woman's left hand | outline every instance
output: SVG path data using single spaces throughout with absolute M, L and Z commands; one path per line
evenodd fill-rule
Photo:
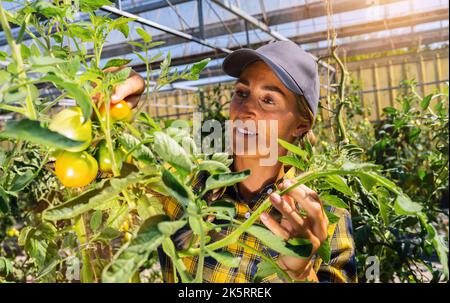
M 263 213 L 260 217 L 265 226 L 270 229 L 273 233 L 286 240 L 293 238 L 301 238 L 308 239 L 312 244 L 313 248 L 310 257 L 306 259 L 289 256 L 280 255 L 278 259 L 278 265 L 290 275 L 292 279 L 301 280 L 309 280 L 317 281 L 317 277 L 313 269 L 313 265 L 311 259 L 323 242 L 327 239 L 328 219 L 325 213 L 318 195 L 315 191 L 304 185 L 300 185 L 282 196 L 275 193 L 270 194 L 270 199 L 273 206 L 282 214 L 282 221 L 279 223 L 267 213 Z M 286 180 L 279 185 L 282 190 L 287 188 L 295 183 L 290 180 Z M 296 203 L 307 214 L 303 217 L 297 210 Z

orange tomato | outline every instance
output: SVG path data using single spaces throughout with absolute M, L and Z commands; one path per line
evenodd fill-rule
M 126 101 L 122 100 L 117 103 L 110 103 L 110 117 L 113 122 L 120 121 L 125 121 L 130 119 L 131 117 L 131 109 Z M 106 107 L 104 103 L 100 108 L 100 116 L 101 114 L 103 120 L 105 120 L 106 114 Z

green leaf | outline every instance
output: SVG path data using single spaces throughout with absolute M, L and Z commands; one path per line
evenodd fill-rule
M 167 191 L 171 197 L 175 198 L 183 207 L 187 207 L 190 201 L 192 201 L 194 197 L 190 189 L 184 185 L 169 171 L 164 169 L 162 176 L 162 180 L 165 186 Z
M 396 214 L 403 215 L 417 215 L 422 210 L 422 206 L 418 203 L 417 202 L 413 202 L 407 195 L 403 194 L 399 194 L 396 199 L 394 205 L 394 209 L 396 213 Z
M 228 167 L 232 164 L 233 160 L 234 159 L 231 159 L 228 153 L 215 153 L 211 156 L 211 160 L 220 162 L 224 164 L 224 165 Z
M 36 56 L 31 56 L 30 58 L 30 62 L 32 65 L 32 67 L 43 67 L 51 65 L 56 65 L 65 63 L 68 61 L 59 58 L 46 56 L 34 57 Z
M 214 251 L 206 248 L 206 250 L 209 255 L 220 263 L 230 268 L 235 268 L 239 267 L 239 266 L 241 259 L 240 257 L 236 257 L 231 254 L 231 253 L 226 251 L 220 252 Z
M 137 173 L 132 173 L 128 176 L 123 178 L 111 178 L 103 183 L 99 184 L 99 188 L 95 188 L 84 193 L 54 207 L 46 209 L 43 213 L 43 218 L 46 220 L 54 221 L 72 218 L 85 212 L 98 207 L 109 202 L 113 199 L 116 199 L 119 194 L 129 186 L 134 184 L 140 181 L 140 179 L 137 175 Z
M 202 170 L 207 171 L 212 175 L 220 173 L 226 173 L 230 172 L 230 170 L 226 165 L 221 162 L 216 161 L 212 160 L 205 160 L 198 164 L 198 168 L 201 172 Z
M 168 236 L 168 237 L 172 235 L 184 226 L 186 225 L 186 221 L 184 220 L 179 220 L 177 221 L 163 221 L 159 223 L 157 225 L 160 232 L 166 236 Z
M 152 41 L 152 36 L 146 32 L 143 28 L 138 27 L 137 26 L 136 31 L 143 40 L 144 42 L 148 43 Z
M 186 173 L 190 173 L 194 167 L 194 165 L 190 159 L 189 155 L 186 152 L 176 141 L 166 134 L 162 132 L 154 132 L 154 150 L 163 160 L 167 162 L 178 170 L 182 170 L 182 172 Z
M 434 94 L 430 94 L 426 96 L 425 96 L 421 102 L 420 101 L 420 105 L 423 110 L 427 109 L 432 99 L 433 95 Z
M 27 170 L 24 174 L 18 175 L 16 175 L 12 182 L 12 185 L 10 191 L 13 192 L 17 192 L 25 188 L 34 178 L 35 177 L 33 172 L 31 170 Z
M 130 59 L 110 59 L 112 60 L 108 60 L 108 61 L 102 69 L 105 69 L 111 67 L 120 67 L 129 63 L 133 60 Z
M 307 258 L 311 255 L 312 249 L 312 244 L 308 240 L 296 241 L 296 243 L 288 243 L 284 241 L 279 237 L 274 234 L 269 230 L 261 226 L 255 225 L 251 225 L 246 232 L 252 235 L 260 240 L 263 244 L 272 249 L 283 255 L 295 257 L 300 258 Z
M 337 208 L 343 208 L 348 209 L 349 207 L 342 199 L 334 195 L 333 195 L 326 193 L 322 193 L 321 195 L 320 193 L 320 198 L 325 204 L 330 205 Z
M 101 226 L 103 217 L 103 214 L 101 210 L 96 210 L 92 215 L 90 219 L 90 223 L 91 229 L 95 231 L 96 230 Z
M 47 128 L 41 126 L 39 121 L 37 121 L 26 119 L 15 121 L 7 121 L 4 131 L 0 132 L 0 138 L 3 137 L 11 139 L 19 139 L 53 148 L 60 149 L 77 148 L 83 146 L 86 142 L 72 140 L 58 133 L 52 131 Z
M 353 192 L 352 191 L 348 186 L 345 181 L 341 176 L 335 175 L 329 175 L 331 176 L 326 176 L 325 180 L 323 180 L 333 188 L 344 194 L 348 196 L 353 196 Z
M 333 213 L 327 210 L 325 210 L 325 214 L 327 215 L 329 222 L 330 225 L 337 223 L 340 219 L 340 217 Z
M 127 80 L 131 71 L 131 67 L 126 67 L 124 68 L 114 72 L 107 73 L 106 79 L 105 81 L 111 85 L 116 85 L 122 83 L 126 80 Z
M 295 167 L 304 171 L 306 168 L 306 167 L 305 163 L 302 162 L 296 158 L 291 156 L 282 156 L 277 159 L 281 162 L 281 163 Z
M 278 139 L 278 143 L 284 148 L 289 151 L 299 156 L 303 159 L 306 159 L 308 155 L 308 152 L 304 150 L 303 150 L 298 146 L 292 144 L 288 142 L 281 139 Z
M 171 258 L 172 262 L 181 278 L 181 279 L 183 283 L 187 283 L 192 282 L 192 278 L 189 272 L 188 272 L 184 263 L 178 256 L 176 252 L 175 246 L 172 240 L 168 237 L 167 237 L 163 240 L 162 247 L 164 252 Z M 175 277 L 175 282 L 177 282 L 177 277 Z
M 223 213 L 233 218 L 236 214 L 236 208 L 234 204 L 225 200 L 217 200 L 219 201 L 214 201 L 207 209 L 207 211 L 212 211 L 218 213 Z
M 0 185 L 0 212 L 4 214 L 7 214 L 9 211 L 9 197 L 5 190 Z
M 331 249 L 329 239 L 328 237 L 321 245 L 317 251 L 317 253 L 322 259 L 325 264 L 329 263 L 330 262 L 331 254 Z
M 154 164 L 154 156 L 152 152 L 148 147 L 143 144 L 140 144 L 141 141 L 132 135 L 127 133 L 122 133 L 118 139 L 121 145 L 128 151 L 134 150 L 130 153 L 138 160 L 147 165 Z
M 200 235 L 201 233 L 202 225 L 201 227 L 202 221 L 196 217 L 190 215 L 188 219 L 189 225 L 193 233 L 197 235 Z
M 92 110 L 92 106 L 89 95 L 77 84 L 66 81 L 56 76 L 52 75 L 48 75 L 40 79 L 43 81 L 53 82 L 57 88 L 65 90 L 69 96 L 73 97 L 82 110 L 85 121 L 89 120 L 91 116 Z
M 128 283 L 135 273 L 147 260 L 151 252 L 157 249 L 166 236 L 158 229 L 158 224 L 168 218 L 162 215 L 159 215 L 148 219 L 142 224 L 135 238 L 133 238 L 129 244 L 122 247 L 115 255 L 110 263 L 104 269 L 102 273 L 102 282 L 109 283 Z
M 264 260 L 263 260 L 257 264 L 257 271 L 254 277 L 254 283 L 260 283 L 263 279 L 276 273 L 278 277 L 282 277 L 285 275 L 284 274 L 281 269 L 276 266 L 273 264 Z
M 99 9 L 100 7 L 105 5 L 108 6 L 112 5 L 112 2 L 111 2 L 107 0 L 83 0 L 78 2 L 80 2 L 80 10 L 83 12 L 92 12 Z
M 239 172 L 234 172 L 218 174 L 213 175 L 209 176 L 207 180 L 206 180 L 204 192 L 206 193 L 208 191 L 213 189 L 220 188 L 232 185 L 236 183 L 240 182 L 245 179 L 250 175 L 250 171 L 251 170 L 247 169 L 246 170 Z

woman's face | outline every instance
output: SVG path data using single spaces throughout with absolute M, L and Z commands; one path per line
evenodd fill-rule
M 268 146 L 269 142 L 273 142 L 273 137 L 282 139 L 286 141 L 291 142 L 307 130 L 308 126 L 300 119 L 300 115 L 295 94 L 285 87 L 266 63 L 262 61 L 256 61 L 246 67 L 235 84 L 234 91 L 230 106 L 230 118 L 232 123 L 233 146 L 236 154 L 236 147 L 239 142 L 245 142 L 244 152 L 239 156 L 252 157 L 260 157 L 267 154 L 257 147 L 259 143 Z M 277 148 L 279 157 L 287 152 L 278 146 L 275 140 L 275 145 L 270 148 Z M 271 120 L 278 124 L 270 126 Z M 256 142 L 256 148 L 253 146 L 252 142 Z M 247 122 L 242 124 L 238 121 Z

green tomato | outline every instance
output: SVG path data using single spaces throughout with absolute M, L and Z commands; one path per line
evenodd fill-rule
M 99 163 L 100 168 L 103 172 L 112 173 L 112 159 L 108 149 L 105 141 L 103 141 L 99 143 L 99 148 L 97 154 L 97 159 Z M 114 150 L 114 157 L 119 170 L 121 170 L 122 166 L 122 155 L 121 150 L 118 149 Z
M 86 142 L 80 147 L 69 148 L 65 149 L 68 151 L 75 152 L 83 151 L 90 145 L 92 138 L 92 123 L 89 118 L 86 122 L 83 116 L 82 111 L 80 107 L 73 107 L 62 110 L 53 117 L 51 122 L 49 126 L 49 129 L 73 140 Z

